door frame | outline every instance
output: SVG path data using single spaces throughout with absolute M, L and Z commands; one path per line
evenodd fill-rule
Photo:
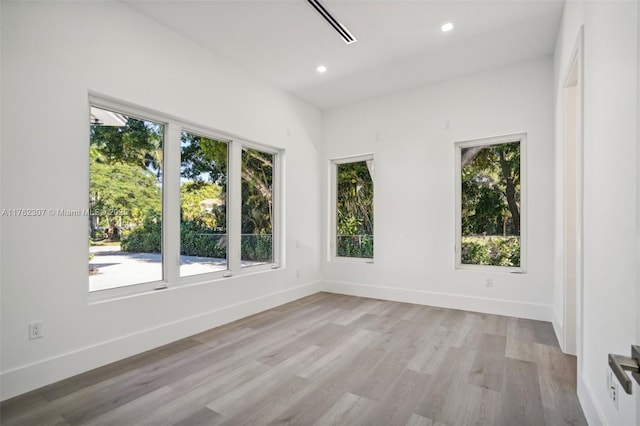
M 583 257 L 583 224 L 584 210 L 583 203 L 584 173 L 583 135 L 584 111 L 584 75 L 583 70 L 584 56 L 584 30 L 581 26 L 574 46 L 568 66 L 563 75 L 562 83 L 562 150 L 563 154 L 562 169 L 562 192 L 563 196 L 562 217 L 562 247 L 563 323 L 563 352 L 577 355 L 577 369 L 578 375 L 582 374 L 583 368 Z M 568 256 L 567 238 L 570 237 L 567 225 L 569 215 L 566 197 L 568 174 L 568 161 L 575 161 L 575 215 L 572 215 L 575 220 L 574 250 L 575 264 L 575 279 L 571 280 L 567 272 Z M 567 130 L 567 119 L 566 114 L 569 89 L 574 89 L 575 95 L 575 150 L 570 149 Z M 571 153 L 573 158 L 568 158 Z

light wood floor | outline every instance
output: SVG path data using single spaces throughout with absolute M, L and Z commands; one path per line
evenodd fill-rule
M 550 323 L 332 294 L 320 293 L 51 385 L 7 401 L 0 406 L 2 425 L 171 425 L 264 424 L 301 425 L 544 425 L 587 424 L 575 395 L 575 358 L 561 353 Z

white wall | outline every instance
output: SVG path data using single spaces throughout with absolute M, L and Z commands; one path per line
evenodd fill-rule
M 3 208 L 53 208 L 78 209 L 87 207 L 88 181 L 88 93 L 89 89 L 265 144 L 286 148 L 286 269 L 95 304 L 87 303 L 87 234 L 86 217 L 2 217 L 1 323 L 2 399 L 129 355 L 154 347 L 317 291 L 320 274 L 320 173 L 321 114 L 315 109 L 271 87 L 118 2 L 2 2 L 2 124 L 1 203 Z M 27 323 L 42 320 L 45 338 L 31 341 L 27 340 Z M 296 278 L 295 269 L 301 269 L 301 278 Z
M 555 59 L 555 99 L 557 144 L 561 144 L 562 105 L 561 100 L 562 79 L 568 69 L 572 51 L 582 25 L 584 29 L 584 246 L 583 296 L 583 342 L 578 348 L 578 395 L 590 424 L 637 424 L 634 397 L 621 393 L 617 411 L 608 397 L 606 382 L 607 353 L 629 354 L 631 344 L 636 343 L 636 284 L 637 280 L 636 261 L 637 238 L 636 223 L 638 168 L 636 160 L 638 121 L 638 1 L 610 1 L 606 2 L 568 2 L 565 7 L 562 27 L 558 37 Z M 553 287 L 557 288 L 563 284 L 556 275 Z M 556 203 L 561 202 L 562 193 L 557 193 Z M 561 309 L 562 303 L 556 300 L 555 306 Z M 563 176 L 560 167 L 557 175 Z
M 448 81 L 328 111 L 324 116 L 325 162 L 325 200 L 328 195 L 328 159 L 371 152 L 375 155 L 375 260 L 373 264 L 326 262 L 328 236 L 324 236 L 324 276 L 326 288 L 340 292 L 547 320 L 551 320 L 553 245 L 553 155 L 553 69 L 550 57 L 516 66 Z M 458 270 L 454 269 L 455 205 L 454 142 L 468 140 L 527 131 L 528 201 L 528 243 L 527 274 L 517 274 Z M 486 277 L 493 277 L 493 287 L 485 287 Z

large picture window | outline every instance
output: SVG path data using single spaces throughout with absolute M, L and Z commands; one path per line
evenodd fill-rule
M 332 257 L 371 260 L 374 256 L 374 216 L 373 212 L 374 180 L 374 169 L 373 156 L 367 155 L 345 159 L 333 160 L 333 166 L 333 220 Z
M 159 113 L 91 95 L 89 151 L 89 206 L 87 210 L 89 234 L 89 292 L 105 290 L 104 294 L 119 295 L 232 276 L 250 268 L 252 272 L 279 267 L 278 184 L 280 150 L 245 141 Z
M 180 235 L 180 276 L 187 276 L 219 271 L 228 269 L 227 250 L 228 245 L 227 226 L 227 188 L 228 146 L 226 142 L 206 137 L 187 131 L 181 131 Z
M 165 126 L 159 123 L 91 106 L 89 167 L 90 171 L 89 218 L 90 239 L 89 262 L 89 291 L 101 290 L 163 280 L 162 252 L 163 143 Z
M 524 238 L 525 234 L 524 171 L 523 162 L 526 139 L 524 134 L 506 136 L 460 143 L 456 144 L 457 154 L 457 170 L 458 226 L 456 250 L 458 267 L 497 267 L 524 270 Z

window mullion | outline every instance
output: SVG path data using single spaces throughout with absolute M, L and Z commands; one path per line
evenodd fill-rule
M 164 178 L 163 187 L 164 191 L 163 202 L 163 233 L 162 237 L 163 269 L 164 267 L 163 275 L 164 281 L 168 283 L 176 283 L 179 279 L 180 249 L 180 134 L 181 130 L 180 126 L 174 123 L 168 123 L 166 133 L 166 143 L 164 147 Z
M 241 269 L 241 223 L 242 203 L 241 189 L 242 147 L 240 143 L 234 142 L 229 143 L 229 161 L 227 185 L 227 194 L 228 198 L 227 203 L 228 248 L 228 257 L 229 271 L 233 274 L 239 273 Z

